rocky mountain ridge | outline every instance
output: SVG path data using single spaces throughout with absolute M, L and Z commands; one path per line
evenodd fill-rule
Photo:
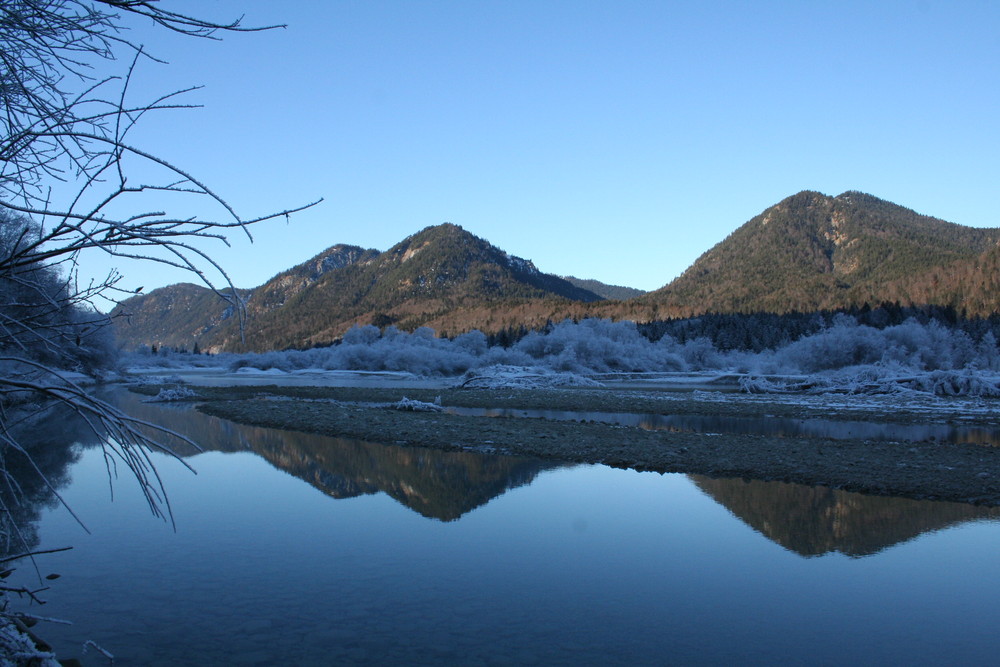
M 128 346 L 157 344 L 190 349 L 196 341 L 202 350 L 262 350 L 330 344 L 353 324 L 395 325 L 405 329 L 436 323 L 435 318 L 469 308 L 541 301 L 586 303 L 601 300 L 598 295 L 561 278 L 539 271 L 531 261 L 514 256 L 447 222 L 411 235 L 385 252 L 346 245 L 333 246 L 305 262 L 279 274 L 258 288 L 239 292 L 246 305 L 246 329 L 241 339 L 238 319 L 226 314 L 229 307 L 208 289 L 189 284 L 169 286 L 126 300 L 115 311 L 118 338 Z
M 647 322 L 712 313 L 809 312 L 887 303 L 952 308 L 958 313 L 983 316 L 1000 312 L 1000 229 L 972 228 L 940 220 L 860 192 L 849 191 L 834 197 L 806 190 L 787 198 L 746 222 L 696 260 L 682 275 L 660 289 L 649 293 L 543 273 L 529 260 L 516 257 L 451 223 L 424 228 L 384 252 L 350 245 L 335 245 L 253 289 L 240 291 L 247 311 L 245 343 L 232 307 L 204 288 L 188 284 L 170 286 L 126 300 L 115 310 L 117 336 L 125 347 L 156 344 L 190 349 L 196 342 L 202 350 L 263 350 L 331 344 L 354 324 L 393 325 L 406 330 L 426 325 L 445 335 L 476 329 L 489 333 L 518 328 L 534 328 L 563 318 L 602 317 Z

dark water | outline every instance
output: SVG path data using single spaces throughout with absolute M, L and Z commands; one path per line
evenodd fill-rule
M 964 505 L 881 498 L 795 485 L 655 474 L 463 453 L 434 452 L 243 427 L 186 410 L 133 405 L 131 409 L 194 435 L 208 451 L 187 457 L 197 476 L 164 457 L 156 458 L 172 503 L 177 530 L 150 517 L 130 479 L 118 479 L 112 505 L 102 450 L 76 446 L 46 468 L 60 479 L 61 492 L 90 528 L 89 536 L 41 490 L 24 518 L 35 528 L 39 548 L 74 545 L 74 551 L 41 558 L 42 573 L 58 572 L 40 614 L 74 620 L 75 626 L 37 626 L 65 657 L 78 656 L 83 642 L 91 638 L 116 655 L 116 664 L 208 665 L 479 664 L 990 663 L 1000 650 L 996 626 L 1000 616 L 1000 511 Z M 105 664 L 88 654 L 85 664 Z
M 585 412 L 499 408 L 482 408 L 448 407 L 445 411 L 454 414 L 500 418 L 538 418 L 565 421 L 594 422 L 636 427 L 648 430 L 661 430 L 681 432 L 763 435 L 777 437 L 814 437 L 838 439 L 853 438 L 888 441 L 922 441 L 933 440 L 946 443 L 972 443 L 1000 446 L 1000 429 L 996 428 L 942 424 L 892 424 L 880 422 L 848 421 L 821 419 L 800 419 L 769 417 L 738 417 L 718 415 L 661 415 L 632 413 Z

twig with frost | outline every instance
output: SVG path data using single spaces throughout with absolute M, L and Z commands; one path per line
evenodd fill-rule
M 114 655 L 93 641 L 88 639 L 83 646 L 83 653 L 87 654 L 88 648 L 92 648 L 109 660 L 112 665 L 114 662 Z
M 123 461 L 138 481 L 149 508 L 156 517 L 169 518 L 173 526 L 173 518 L 165 488 L 149 455 L 154 450 L 170 455 L 189 469 L 194 471 L 167 443 L 167 439 L 174 439 L 202 451 L 194 441 L 170 429 L 130 416 L 106 402 L 93 396 L 61 373 L 36 362 L 20 358 L 0 357 L 0 362 L 16 361 L 35 372 L 17 377 L 0 378 L 0 395 L 9 390 L 29 391 L 40 397 L 56 401 L 70 408 L 84 420 L 88 427 L 102 442 L 106 454 L 110 452 Z M 0 442 L 26 456 L 38 474 L 45 478 L 4 422 L 0 431 Z M 83 522 L 71 509 L 54 487 L 45 480 L 51 491 L 83 527 Z

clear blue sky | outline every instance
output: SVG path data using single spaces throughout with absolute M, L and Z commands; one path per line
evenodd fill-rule
M 292 219 L 256 227 L 254 245 L 235 239 L 236 250 L 217 253 L 238 286 L 252 286 L 338 242 L 384 249 L 426 226 L 450 221 L 553 274 L 568 274 L 647 289 L 660 288 L 731 231 L 772 204 L 804 188 L 832 195 L 859 189 L 927 214 L 973 226 L 1000 226 L 997 209 L 1000 157 L 1000 2 L 656 2 L 438 1 L 290 2 L 223 0 L 178 5 L 222 20 L 243 14 L 247 23 L 287 23 L 289 28 L 264 34 L 228 35 L 221 43 L 179 39 L 140 25 L 131 34 L 171 64 L 141 68 L 137 96 L 197 83 L 206 87 L 189 98 L 206 108 L 149 118 L 136 140 L 202 178 L 247 217 L 324 197 L 325 203 Z M 151 289 L 186 277 L 122 265 L 127 277 Z

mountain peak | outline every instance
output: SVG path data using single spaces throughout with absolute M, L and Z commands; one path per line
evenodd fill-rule
M 575 300 L 592 301 L 601 298 L 559 278 L 541 273 L 531 261 L 512 255 L 452 223 L 445 223 L 428 227 L 408 237 L 384 253 L 391 266 L 386 265 L 387 274 L 400 285 L 409 285 L 423 294 L 463 292 L 470 290 L 497 298 L 523 298 L 548 296 L 559 296 Z
M 451 238 L 453 239 L 472 238 L 477 238 L 459 225 L 449 222 L 446 222 L 425 227 L 419 231 L 406 237 L 396 245 L 401 246 L 409 243 L 435 241 Z
M 355 324 L 395 325 L 405 330 L 424 325 L 462 330 L 463 312 L 474 311 L 476 317 L 491 309 L 529 303 L 592 302 L 602 297 L 560 278 L 540 272 L 531 261 L 510 254 L 454 224 L 446 223 L 424 228 L 381 253 L 349 245 L 334 245 L 307 261 L 279 274 L 252 292 L 247 307 L 246 348 L 259 351 L 330 343 Z M 198 332 L 209 334 L 198 342 L 202 349 L 242 349 L 239 333 L 233 326 L 187 327 L 182 331 L 184 342 L 169 337 L 170 326 L 153 329 L 152 320 L 173 318 L 150 312 L 150 321 L 141 329 L 119 328 L 119 335 L 135 344 L 150 343 L 190 346 Z M 220 305 L 216 302 L 206 305 L 199 303 L 191 319 L 222 322 L 210 313 Z
M 450 222 L 426 227 L 382 253 L 344 244 L 333 246 L 253 290 L 248 302 L 247 348 L 241 347 L 236 323 L 211 291 L 189 285 L 167 288 L 122 303 L 132 315 L 130 329 L 121 321 L 117 331 L 124 342 L 132 345 L 156 343 L 190 347 L 197 339 L 202 349 L 261 350 L 328 344 L 354 324 L 394 325 L 407 330 L 426 325 L 451 335 L 477 327 L 488 333 L 569 317 L 594 316 L 648 320 L 716 313 L 814 311 L 897 301 L 902 305 L 944 305 L 982 316 L 1000 311 L 1000 229 L 975 229 L 936 219 L 859 191 L 846 191 L 835 197 L 805 189 L 767 208 L 702 255 L 681 276 L 660 290 L 618 303 L 630 293 L 609 292 L 603 284 L 570 279 L 578 284 L 542 272 L 529 260 L 516 257 Z M 596 307 L 581 303 L 601 300 L 599 293 L 612 299 Z
M 802 191 L 777 203 L 743 225 L 703 255 L 677 279 L 643 299 L 659 304 L 675 316 L 688 316 L 707 312 L 808 311 L 890 301 L 886 287 L 936 269 L 943 271 L 956 262 L 971 261 L 1000 240 L 1000 230 L 970 228 L 933 218 L 862 192 L 848 191 L 834 198 L 815 191 Z M 907 301 L 905 293 L 892 297 Z

